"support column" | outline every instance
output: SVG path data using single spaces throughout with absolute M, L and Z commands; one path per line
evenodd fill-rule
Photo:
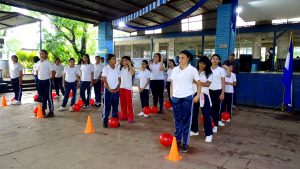
M 175 57 L 175 39 L 174 39 L 170 40 L 170 42 L 168 44 L 168 53 L 167 51 L 168 55 L 168 59 L 174 59 Z
M 253 38 L 252 51 L 253 59 L 261 59 L 261 51 L 262 41 L 261 34 L 255 34 Z
M 105 58 L 105 62 L 106 60 L 106 54 L 110 53 L 114 53 L 113 36 L 113 30 L 112 23 L 110 22 L 100 22 L 100 24 L 98 26 L 98 53 L 100 56 Z
M 155 41 L 157 42 L 154 42 L 154 51 L 153 55 L 154 55 L 154 54 L 159 52 L 159 42 Z M 153 58 L 153 56 L 151 56 L 152 60 Z
M 287 53 L 288 53 L 289 45 L 290 40 L 289 31 L 285 33 L 282 36 L 277 39 L 277 59 L 286 59 Z
M 229 1 L 224 1 L 225 3 L 219 6 L 217 10 L 217 17 L 216 36 L 215 49 L 216 53 L 220 55 L 221 57 L 222 62 L 228 59 L 229 55 L 234 52 L 235 46 L 235 30 L 236 14 L 235 10 L 237 5 L 237 0 L 230 0 L 232 1 L 227 0 Z

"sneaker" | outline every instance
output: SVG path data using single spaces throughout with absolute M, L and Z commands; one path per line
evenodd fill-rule
M 46 114 L 45 118 L 55 117 L 54 113 L 52 112 L 48 112 L 50 113 Z
M 73 110 L 72 105 L 69 109 L 69 112 L 73 112 Z
M 215 126 L 213 129 L 213 133 L 217 133 L 218 127 Z
M 212 135 L 208 136 L 206 136 L 205 141 L 205 142 L 210 143 L 212 142 Z
M 140 112 L 140 113 L 136 115 L 140 116 L 144 116 L 145 115 L 144 112 Z
M 188 152 L 189 146 L 184 144 L 183 145 L 181 148 L 181 152 L 185 153 Z
M 90 108 L 89 107 L 89 105 L 84 105 L 83 107 L 86 109 Z
M 168 109 L 171 111 L 173 111 L 173 108 L 171 107 Z
M 65 111 L 65 107 L 62 107 L 62 106 L 56 110 L 60 111 Z
M 222 127 L 226 125 L 221 121 L 219 121 L 218 123 L 219 124 L 217 125 Z
M 146 118 L 150 116 L 150 115 L 143 114 L 145 115 L 142 115 Z
M 21 101 L 16 101 L 12 104 L 15 105 L 21 105 Z
M 196 132 L 190 131 L 190 136 L 199 136 L 199 132 Z
M 227 122 L 231 122 L 231 120 L 229 119 L 227 120 L 225 121 Z

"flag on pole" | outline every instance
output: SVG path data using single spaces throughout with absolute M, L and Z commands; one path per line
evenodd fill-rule
M 288 52 L 285 63 L 283 78 L 284 92 L 284 98 L 283 102 L 285 106 L 292 107 L 292 94 L 293 88 L 292 84 L 293 70 L 293 44 L 292 35 L 291 33 L 290 39 L 290 43 Z

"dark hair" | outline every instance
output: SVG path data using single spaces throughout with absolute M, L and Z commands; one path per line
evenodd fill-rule
M 104 60 L 104 57 L 101 57 L 99 58 Z
M 169 59 L 170 63 L 171 61 L 176 68 L 176 65 L 174 59 Z
M 224 65 L 229 66 L 233 66 L 233 63 L 228 62 Z
M 47 50 L 43 49 L 39 51 L 42 52 L 47 55 L 48 55 L 48 54 Z
M 33 60 L 35 64 L 36 63 L 41 60 L 40 59 L 38 56 L 34 56 Z
M 100 58 L 101 60 L 101 57 L 97 55 L 97 56 L 94 57 L 96 58 Z
M 83 57 L 87 57 L 88 61 L 88 64 L 90 64 L 90 58 L 88 54 L 84 54 Z
M 230 56 L 234 56 L 235 58 L 235 54 L 233 53 L 231 53 Z
M 161 54 L 159 53 L 155 53 L 153 58 L 154 58 L 156 54 L 159 58 L 159 62 L 161 62 Z
M 189 60 L 190 61 L 194 60 L 193 59 L 193 55 L 187 50 L 183 50 L 178 54 L 185 54 Z
M 81 57 L 78 61 L 78 65 L 81 65 L 83 60 Z
M 18 57 L 16 55 L 12 55 L 11 58 L 15 57 L 18 62 Z
M 70 62 L 71 61 L 75 61 L 75 59 L 74 58 L 70 58 L 69 61 Z
M 218 65 L 221 66 L 221 58 L 219 54 L 213 54 L 211 58 L 211 60 L 214 56 L 218 57 L 218 58 L 220 61 Z
M 148 69 L 150 71 L 149 65 L 147 60 L 142 60 L 142 63 L 143 61 L 146 65 L 146 69 Z
M 113 58 L 114 57 L 116 56 L 113 54 L 107 54 L 107 58 L 106 56 L 107 60 L 107 62 Z
M 211 62 L 207 56 L 201 56 L 199 59 L 197 66 L 198 72 L 200 68 L 199 65 L 199 63 L 203 63 L 207 66 L 205 66 L 205 71 L 204 69 L 206 77 L 208 78 L 210 74 L 211 76 L 212 72 L 211 67 Z
M 55 61 L 61 61 L 60 58 L 55 58 Z
M 120 59 L 122 60 L 125 59 L 129 61 L 131 61 L 131 58 L 128 56 L 124 56 Z M 120 70 L 125 66 L 121 63 L 123 62 L 121 61 L 120 68 Z M 129 70 L 128 69 L 128 71 L 129 71 Z

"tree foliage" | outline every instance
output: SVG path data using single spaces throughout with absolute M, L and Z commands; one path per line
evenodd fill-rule
M 18 57 L 19 62 L 24 66 L 27 68 L 28 68 L 32 69 L 33 67 L 34 62 L 33 61 L 34 56 L 36 56 L 36 52 L 34 51 L 25 51 L 21 50 L 16 53 L 16 54 Z

